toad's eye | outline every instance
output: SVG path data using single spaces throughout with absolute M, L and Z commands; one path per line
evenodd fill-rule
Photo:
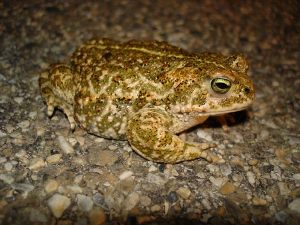
M 228 92 L 231 86 L 231 84 L 230 80 L 223 78 L 216 78 L 211 81 L 211 87 L 213 91 L 219 94 L 223 94 Z

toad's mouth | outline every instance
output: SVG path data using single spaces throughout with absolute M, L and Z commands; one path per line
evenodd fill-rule
M 250 103 L 248 106 L 240 107 L 235 109 L 231 109 L 219 111 L 201 112 L 197 113 L 199 116 L 213 116 L 222 115 L 224 114 L 236 112 L 246 110 L 248 107 L 249 109 Z
M 193 114 L 199 116 L 212 116 L 225 114 L 244 110 L 248 108 L 253 102 L 251 98 L 251 100 L 240 103 L 234 104 L 226 107 L 224 106 L 221 107 L 204 105 L 200 106 L 196 105 L 189 105 L 191 106 L 183 105 L 178 105 L 172 108 L 173 113 L 182 113 Z

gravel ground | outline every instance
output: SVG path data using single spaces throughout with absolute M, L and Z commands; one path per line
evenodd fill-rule
M 154 1 L 72 1 L 13 1 L 5 0 L 0 3 L 0 168 L 0 224 L 57 224 L 62 225 L 75 224 L 79 225 L 124 224 L 300 224 L 300 119 L 300 78 L 299 74 L 300 42 L 300 1 L 191 1 Z M 250 72 L 257 90 L 256 100 L 249 110 L 231 115 L 228 131 L 224 131 L 214 118 L 188 132 L 187 138 L 194 141 L 211 140 L 219 146 L 215 149 L 226 161 L 220 164 L 210 164 L 201 159 L 174 165 L 163 165 L 144 160 L 132 151 L 127 142 L 107 140 L 90 135 L 79 129 L 72 133 L 65 115 L 58 110 L 50 120 L 46 115 L 46 107 L 41 98 L 37 84 L 38 74 L 51 63 L 66 60 L 75 48 L 92 37 L 110 37 L 118 40 L 141 39 L 151 39 L 164 40 L 194 52 L 209 51 L 226 53 L 241 52 L 249 59 Z

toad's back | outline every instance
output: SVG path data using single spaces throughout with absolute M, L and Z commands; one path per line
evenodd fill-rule
M 134 78 L 140 76 L 146 77 L 149 79 L 156 80 L 155 78 L 164 71 L 167 71 L 175 67 L 182 66 L 182 62 L 186 61 L 189 58 L 194 58 L 195 56 L 177 47 L 168 44 L 164 42 L 151 41 L 147 42 L 136 41 L 132 41 L 124 43 L 117 42 L 109 39 L 102 39 L 98 40 L 93 40 L 87 43 L 72 54 L 71 62 L 74 70 L 81 78 L 85 78 L 88 74 L 100 71 L 115 72 L 117 73 L 125 78 Z
M 180 75 L 176 70 L 182 68 L 190 59 L 194 59 L 194 55 L 188 53 L 181 49 L 162 42 L 144 42 L 132 41 L 123 44 L 109 40 L 101 40 L 88 42 L 74 53 L 71 59 L 71 64 L 75 78 L 75 92 L 74 110 L 75 118 L 79 124 L 89 131 L 105 137 L 113 138 L 124 139 L 126 123 L 129 117 L 134 113 L 146 105 L 158 105 L 163 107 L 179 100 L 180 97 L 187 98 L 189 94 L 184 91 L 180 93 L 174 90 L 174 81 L 167 78 L 173 78 L 173 73 Z

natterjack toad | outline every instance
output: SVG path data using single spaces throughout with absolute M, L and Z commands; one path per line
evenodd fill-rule
M 72 129 L 78 125 L 90 133 L 106 138 L 122 140 L 127 140 L 135 151 L 145 158 L 156 162 L 175 163 L 182 161 L 195 159 L 201 157 L 211 162 L 212 158 L 209 150 L 213 145 L 209 143 L 197 143 L 185 142 L 176 135 L 189 128 L 204 122 L 209 116 L 222 114 L 242 110 L 249 106 L 254 98 L 254 90 L 252 82 L 246 73 L 248 66 L 246 61 L 240 54 L 228 56 L 209 53 L 192 54 L 164 42 L 150 41 L 152 42 L 132 41 L 122 43 L 107 39 L 89 41 L 73 53 L 69 64 L 61 64 L 51 65 L 47 71 L 41 74 L 39 81 L 42 95 L 47 103 L 49 117 L 53 114 L 54 108 L 60 108 L 67 116 Z

